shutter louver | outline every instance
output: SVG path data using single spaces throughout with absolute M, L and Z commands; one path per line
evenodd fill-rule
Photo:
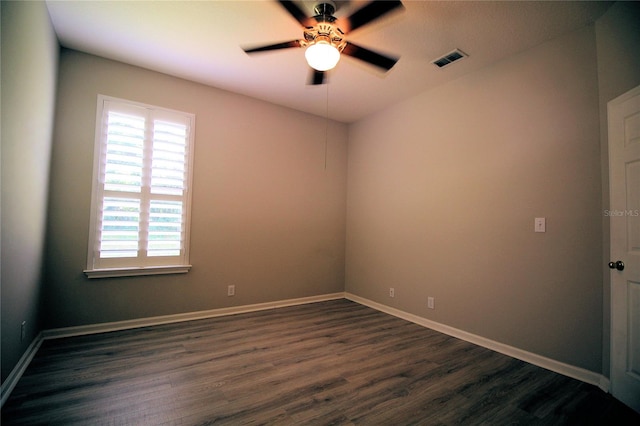
M 142 183 L 142 173 L 145 130 L 145 118 L 110 112 L 108 118 L 105 177 L 105 190 L 140 192 Z
M 151 184 L 151 192 L 155 194 L 161 194 L 182 195 L 185 185 L 185 164 L 187 137 L 187 128 L 183 125 L 176 124 L 159 121 L 154 122 L 153 160 Z
M 149 220 L 148 256 L 175 256 L 179 255 L 182 248 L 182 243 L 181 239 L 183 226 L 183 215 L 182 202 L 176 201 L 151 201 Z
M 140 200 L 132 199 L 124 199 L 105 197 L 103 202 L 102 217 L 100 253 L 100 257 L 104 258 L 125 257 L 136 257 L 138 253 L 139 239 L 140 207 Z

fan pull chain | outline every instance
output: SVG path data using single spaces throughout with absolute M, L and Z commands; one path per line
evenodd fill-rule
M 325 83 L 326 89 L 326 111 L 325 138 L 324 169 L 326 172 L 327 166 L 327 159 L 328 141 L 329 119 L 329 84 Z

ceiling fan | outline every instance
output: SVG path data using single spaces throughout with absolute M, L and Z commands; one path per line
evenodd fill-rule
M 316 85 L 325 83 L 326 72 L 335 67 L 342 54 L 358 59 L 387 71 L 393 67 L 399 58 L 388 56 L 354 44 L 345 40 L 345 35 L 373 21 L 394 10 L 403 8 L 402 1 L 372 1 L 355 12 L 348 17 L 338 20 L 334 15 L 336 8 L 335 3 L 330 0 L 323 0 L 314 7 L 315 16 L 309 17 L 292 1 L 279 0 L 280 5 L 295 19 L 303 26 L 303 38 L 269 45 L 242 49 L 248 54 L 291 48 L 306 48 L 305 56 L 312 71 L 308 84 Z

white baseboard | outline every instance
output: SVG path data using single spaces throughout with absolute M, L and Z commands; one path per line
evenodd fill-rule
M 187 313 L 153 317 L 122 321 L 81 326 L 43 330 L 31 344 L 1 386 L 1 400 L 0 407 L 3 406 L 44 340 L 101 333 L 122 330 L 194 320 L 265 310 L 345 298 L 344 292 L 336 293 L 256 304 Z
M 600 380 L 598 384 L 598 387 L 605 392 L 609 393 L 611 388 L 610 385 L 610 380 L 606 377 L 602 375 L 600 375 Z
M 2 407 L 29 365 L 44 340 L 101 333 L 136 328 L 187 321 L 252 312 L 298 305 L 303 305 L 309 303 L 323 302 L 329 300 L 344 299 L 344 292 L 314 296 L 248 305 L 179 314 L 112 322 L 51 329 L 42 331 L 27 349 L 2 385 L 2 399 L 0 407 Z
M 434 330 L 487 348 L 506 355 L 581 381 L 598 386 L 603 391 L 608 392 L 610 385 L 609 380 L 600 374 L 551 359 L 479 336 L 402 311 L 355 295 L 347 292 L 329 294 L 248 305 L 194 312 L 90 325 L 43 330 L 30 345 L 1 387 L 1 400 L 0 407 L 4 404 L 38 350 L 44 340 L 92 334 L 202 319 L 285 307 L 345 298 L 352 301 Z
M 15 387 L 19 380 L 22 376 L 38 350 L 40 347 L 43 341 L 42 333 L 39 333 L 31 343 L 7 378 L 2 384 L 0 392 L 1 396 L 0 407 L 2 407 Z
M 211 318 L 221 316 L 251 312 L 332 300 L 345 298 L 345 293 L 336 293 L 270 302 L 209 310 L 178 314 L 152 317 L 121 321 L 53 329 L 43 331 L 43 340 L 100 333 L 123 330 L 187 321 Z
M 344 298 L 380 311 L 434 330 L 489 349 L 569 377 L 597 386 L 605 392 L 609 392 L 609 380 L 601 374 L 555 360 L 530 352 L 498 342 L 458 329 L 405 312 L 398 309 L 381 304 L 359 296 L 346 292 Z

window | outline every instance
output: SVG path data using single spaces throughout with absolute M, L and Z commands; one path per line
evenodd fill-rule
M 195 115 L 98 95 L 98 102 L 90 232 L 86 275 L 90 278 L 177 273 L 186 273 L 190 268 L 188 254 L 193 142 Z

